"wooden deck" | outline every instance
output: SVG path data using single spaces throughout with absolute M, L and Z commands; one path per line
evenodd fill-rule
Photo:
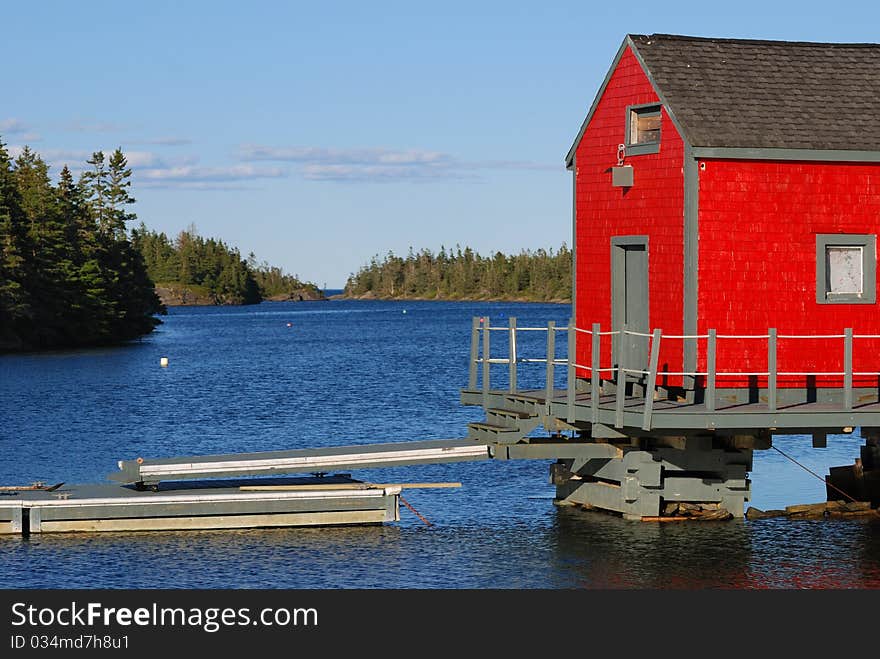
M 607 332 L 597 324 L 579 328 L 571 318 L 567 327 L 558 327 L 551 321 L 546 326 L 518 327 L 515 317 L 509 317 L 507 326 L 492 326 L 486 316 L 472 319 L 468 386 L 460 392 L 463 405 L 480 405 L 487 411 L 487 422 L 470 437 L 491 439 L 493 425 L 510 440 L 514 430 L 529 432 L 524 423 L 509 423 L 501 414 L 510 410 L 556 419 L 569 427 L 590 428 L 594 437 L 656 432 L 666 435 L 704 430 L 814 434 L 840 432 L 858 426 L 880 428 L 880 376 L 862 354 L 858 363 L 853 360 L 854 340 L 875 339 L 880 336 L 855 334 L 849 327 L 834 335 L 781 335 L 772 327 L 765 334 L 739 335 L 718 334 L 713 328 L 700 335 L 666 335 L 658 328 L 649 333 L 630 330 L 625 325 Z M 832 372 L 798 373 L 780 370 L 777 358 L 777 340 L 828 339 L 840 348 L 841 366 Z M 703 340 L 705 366 L 696 371 L 696 352 L 675 368 L 680 372 L 661 371 L 661 342 L 683 342 L 695 351 Z M 739 359 L 725 358 L 725 363 L 717 364 L 717 340 L 737 341 L 752 339 L 749 355 L 766 355 L 766 366 L 757 372 Z M 556 333 L 567 332 L 566 357 L 559 356 Z M 580 354 L 581 364 L 574 361 L 579 341 L 590 348 L 589 354 Z M 668 375 L 680 379 L 674 391 L 661 384 Z M 798 389 L 779 379 L 797 376 L 804 385 Z M 566 370 L 565 389 L 556 389 L 559 369 Z M 742 378 L 742 384 L 719 386 L 719 379 Z M 518 370 L 528 367 L 528 383 L 545 388 L 523 388 L 526 373 Z M 501 345 L 491 349 L 490 335 L 499 335 Z M 493 380 L 493 366 L 502 368 L 501 377 Z M 816 387 L 818 375 L 829 381 Z M 670 398 L 681 393 L 685 398 Z
M 798 402 L 787 404 L 778 403 L 773 411 L 766 402 L 724 402 L 722 397 L 717 398 L 714 409 L 708 409 L 706 404 L 679 400 L 659 399 L 648 402 L 641 396 L 619 396 L 614 393 L 601 395 L 595 404 L 590 392 L 578 392 L 570 399 L 567 390 L 554 390 L 549 400 L 544 389 L 500 390 L 481 391 L 464 389 L 461 393 L 462 404 L 479 405 L 487 409 L 511 407 L 520 411 L 533 410 L 538 414 L 545 414 L 575 426 L 599 425 L 619 430 L 632 429 L 659 431 L 730 430 L 756 431 L 767 430 L 794 434 L 851 430 L 857 426 L 880 426 L 880 403 L 874 401 L 854 404 L 851 409 L 844 409 L 842 405 L 834 402 Z

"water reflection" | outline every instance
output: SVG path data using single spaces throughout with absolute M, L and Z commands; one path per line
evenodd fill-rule
M 558 510 L 553 528 L 556 564 L 567 573 L 570 587 L 595 588 L 661 588 L 665 589 L 696 588 L 749 588 L 748 568 L 752 553 L 751 530 L 744 521 L 672 523 L 647 523 L 627 521 L 607 514 L 566 507 Z

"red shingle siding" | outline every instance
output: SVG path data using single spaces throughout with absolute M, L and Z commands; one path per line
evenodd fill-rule
M 880 315 L 877 304 L 817 304 L 816 299 L 816 233 L 876 234 L 880 225 L 880 165 L 769 161 L 709 161 L 700 167 L 698 324 L 700 333 L 715 327 L 719 333 L 765 334 L 768 327 L 776 327 L 780 334 L 840 334 L 849 326 L 858 334 L 880 334 Z M 779 340 L 778 371 L 814 371 L 835 372 L 843 370 L 843 340 Z M 718 371 L 763 371 L 767 368 L 766 341 L 718 341 Z M 856 340 L 854 346 L 855 371 L 880 371 L 880 340 Z M 805 377 L 779 378 L 779 385 L 804 386 Z M 856 383 L 877 385 L 877 378 L 856 378 Z M 706 367 L 701 344 L 699 369 Z M 819 385 L 836 379 L 819 378 Z
M 593 322 L 600 322 L 604 331 L 611 329 L 611 238 L 615 236 L 648 235 L 650 323 L 668 333 L 682 333 L 683 310 L 683 141 L 664 110 L 662 120 L 660 153 L 627 157 L 626 164 L 634 166 L 634 185 L 630 188 L 611 187 L 611 167 L 617 164 L 617 146 L 625 141 L 626 106 L 658 101 L 657 96 L 634 55 L 626 49 L 613 73 L 576 151 L 576 212 L 577 284 L 576 317 L 578 327 L 589 328 Z M 664 343 L 661 359 L 673 372 L 681 369 L 681 341 Z M 590 344 L 588 335 L 579 335 L 577 362 L 584 365 L 590 365 Z M 603 368 L 610 365 L 610 341 L 603 337 Z

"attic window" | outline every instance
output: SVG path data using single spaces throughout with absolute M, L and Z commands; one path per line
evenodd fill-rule
M 646 105 L 628 106 L 627 111 L 626 135 L 627 155 L 636 155 L 660 152 L 659 148 L 661 137 L 661 104 L 647 104 Z
M 817 302 L 821 304 L 850 303 L 874 303 L 876 299 L 876 266 L 875 235 L 835 234 L 818 234 L 817 239 Z

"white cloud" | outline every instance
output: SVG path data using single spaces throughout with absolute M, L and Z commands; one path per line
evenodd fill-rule
M 5 134 L 12 134 L 23 133 L 29 130 L 30 127 L 25 123 L 18 119 L 14 118 L 8 118 L 6 119 L 0 119 L 0 135 Z
M 57 149 L 33 150 L 46 162 L 50 164 L 58 163 L 63 165 L 66 162 L 75 162 L 84 161 L 92 155 L 84 151 L 76 151 Z M 25 145 L 21 144 L 17 144 L 8 146 L 9 155 L 14 158 L 18 157 L 23 150 Z
M 205 191 L 203 190 L 220 191 L 252 190 L 253 186 L 246 185 L 245 183 L 212 181 L 138 181 L 135 188 L 142 189 L 161 189 L 192 190 Z
M 152 167 L 161 166 L 163 163 L 156 154 L 146 151 L 124 151 L 129 167 L 133 168 Z M 105 156 L 113 152 L 105 152 Z
M 130 168 L 134 171 L 133 182 L 135 188 L 169 188 L 211 190 L 245 189 L 247 183 L 258 180 L 284 177 L 288 173 L 280 167 L 251 164 L 239 164 L 228 166 L 198 166 L 198 157 L 192 155 L 164 158 L 153 152 L 145 150 L 124 151 Z M 87 168 L 86 161 L 93 156 L 93 151 L 80 150 L 47 149 L 39 152 L 43 160 L 58 170 L 67 163 L 74 175 L 78 175 Z M 7 147 L 12 159 L 21 154 L 24 146 L 17 144 Z M 104 149 L 105 158 L 109 158 L 114 149 Z
M 257 160 L 285 161 L 302 163 L 335 165 L 342 164 L 381 165 L 424 164 L 432 165 L 450 163 L 453 159 L 447 154 L 435 151 L 415 150 L 396 150 L 381 148 L 361 148 L 341 149 L 318 147 L 274 147 L 255 145 L 244 145 L 238 150 L 241 159 L 250 161 Z
M 146 139 L 137 141 L 134 143 L 144 144 L 148 144 L 166 146 L 179 146 L 192 144 L 192 140 L 187 138 L 173 137 L 158 137 L 160 138 Z
M 442 179 L 477 180 L 476 176 L 472 174 L 465 174 L 454 169 L 446 167 L 425 167 L 406 165 L 326 164 L 307 164 L 302 169 L 303 177 L 308 180 L 317 181 L 360 182 L 377 182 L 426 181 Z
M 247 144 L 238 148 L 238 156 L 244 161 L 280 161 L 300 164 L 303 178 L 315 181 L 360 182 L 386 182 L 446 180 L 476 181 L 481 179 L 476 170 L 559 170 L 559 166 L 519 161 L 482 161 L 474 162 L 462 161 L 449 154 L 432 150 L 372 148 L 281 147 Z
M 283 177 L 287 174 L 283 169 L 275 167 L 260 167 L 249 165 L 239 165 L 220 167 L 201 167 L 189 165 L 162 167 L 143 169 L 139 171 L 139 179 L 153 183 L 212 182 L 248 181 L 258 179 Z
M 125 126 L 121 124 L 113 122 L 78 119 L 74 119 L 63 124 L 64 129 L 74 132 L 114 132 L 124 130 Z

